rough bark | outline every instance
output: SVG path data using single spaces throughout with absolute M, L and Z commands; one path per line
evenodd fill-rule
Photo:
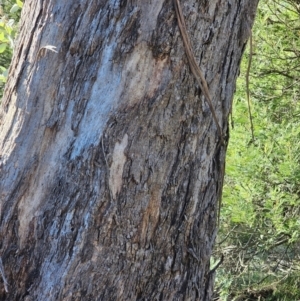
M 62 0 L 37 1 L 26 0 L 23 8 L 20 35 L 2 105 L 0 130 L 0 191 L 1 203 L 0 254 L 3 264 L 0 286 L 0 300 L 211 300 L 213 274 L 210 270 L 209 262 L 215 238 L 218 201 L 221 193 L 226 147 L 220 144 L 217 129 L 210 110 L 189 68 L 176 18 L 173 0 L 136 1 Z M 181 3 L 197 60 L 206 78 L 217 117 L 224 133 L 228 132 L 227 122 L 243 49 L 251 28 L 258 0 L 188 0 Z M 56 47 L 57 53 L 51 50 L 52 45 Z

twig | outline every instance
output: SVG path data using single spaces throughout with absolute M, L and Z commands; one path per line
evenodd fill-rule
M 209 275 L 210 274 L 214 273 L 223 262 L 224 258 L 224 254 L 221 254 L 221 257 L 219 261 L 214 267 L 215 268 L 213 268 L 209 271 Z
M 250 89 L 249 85 L 250 81 L 250 71 L 251 67 L 253 50 L 252 35 L 252 30 L 250 33 L 250 41 L 249 39 L 250 45 L 250 49 L 248 65 L 246 75 L 246 88 L 247 98 L 248 108 L 250 123 L 251 128 L 252 142 L 254 142 L 254 133 L 253 120 L 251 111 L 250 100 Z
M 217 243 L 219 245 L 220 245 L 225 242 L 231 233 L 232 232 L 234 231 L 237 226 L 236 224 L 233 228 L 233 229 L 230 230 L 223 240 Z
M 220 126 L 213 106 L 208 87 L 206 80 L 196 61 L 193 53 L 191 43 L 187 31 L 183 14 L 179 1 L 180 0 L 174 0 L 175 5 L 175 9 L 179 27 L 183 41 L 184 46 L 185 50 L 188 60 L 190 68 L 200 87 L 200 88 L 204 95 L 211 112 L 214 120 L 216 124 L 222 145 L 224 141 L 221 127 Z

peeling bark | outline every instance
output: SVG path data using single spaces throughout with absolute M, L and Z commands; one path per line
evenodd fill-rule
M 169 0 L 137 1 L 61 0 L 37 1 L 27 0 L 23 8 L 19 40 L 12 64 L 0 114 L 0 196 L 1 200 L 0 251 L 4 271 L 0 285 L 0 300 L 211 300 L 213 285 L 213 275 L 210 271 L 209 261 L 215 238 L 218 201 L 221 193 L 225 159 L 226 145 L 220 145 L 217 129 L 208 106 L 189 68 L 177 23 L 173 2 Z M 258 0 L 229 0 L 202 1 L 188 0 L 181 3 L 196 57 L 208 83 L 217 117 L 224 133 L 228 132 L 228 119 L 241 57 L 254 17 Z M 55 46 L 58 52 L 50 51 L 46 46 Z

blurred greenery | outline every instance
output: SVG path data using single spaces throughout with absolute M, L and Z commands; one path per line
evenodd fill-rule
M 0 98 L 2 97 L 3 93 L 4 86 L 7 79 L 9 65 L 10 65 L 13 50 L 18 28 L 18 22 L 20 18 L 20 12 L 23 5 L 22 1 L 18 0 L 14 1 L 4 0 L 0 0 Z
M 221 213 L 221 223 L 218 240 L 214 256 L 219 257 L 224 254 L 224 262 L 217 272 L 216 289 L 219 294 L 219 300 L 287 300 L 294 301 L 300 299 L 300 245 L 299 232 L 300 220 L 299 216 L 300 178 L 300 101 L 300 82 L 299 78 L 300 64 L 300 3 L 288 1 L 261 0 L 253 32 L 252 59 L 249 90 L 252 115 L 254 140 L 252 139 L 247 100 L 246 74 L 250 53 L 250 47 L 246 50 L 241 67 L 241 74 L 238 80 L 232 115 L 233 125 L 231 132 L 226 162 L 226 173 Z

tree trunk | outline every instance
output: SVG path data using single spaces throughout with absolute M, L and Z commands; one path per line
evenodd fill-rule
M 213 275 L 210 271 L 210 258 L 216 234 L 216 223 L 223 178 L 226 144 L 220 142 L 217 126 L 204 95 L 191 71 L 176 16 L 174 2 L 170 0 L 135 1 L 61 0 L 26 0 L 22 13 L 21 30 L 2 104 L 0 132 L 0 186 L 1 208 L 0 251 L 3 267 L 0 260 L 0 300 L 211 300 Z M 252 25 L 258 0 L 181 0 L 181 5 L 197 62 L 201 68 L 207 81 L 214 109 L 223 133 L 229 132 L 227 123 L 241 56 Z

